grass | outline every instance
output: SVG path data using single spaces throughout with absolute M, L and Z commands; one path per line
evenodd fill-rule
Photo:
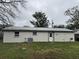
M 30 44 L 26 43 L 18 43 L 12 44 L 14 43 L 9 43 L 7 44 L 8 43 L 3 44 L 5 43 L 0 43 L 0 59 L 79 59 L 79 42 L 70 43 L 72 42 L 68 43 L 34 43 Z

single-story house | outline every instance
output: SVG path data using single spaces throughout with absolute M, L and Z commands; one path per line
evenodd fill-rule
M 22 42 L 74 42 L 75 41 L 74 38 L 74 34 L 73 30 L 71 30 L 63 28 L 36 28 L 22 27 L 6 27 L 8 28 L 4 28 L 3 31 L 4 32 L 3 41 L 5 43 L 14 43 L 19 42 L 17 43 Z

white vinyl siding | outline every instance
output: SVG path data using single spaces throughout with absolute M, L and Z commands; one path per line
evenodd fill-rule
M 33 32 L 19 32 L 19 37 L 16 37 L 14 36 L 14 32 L 4 32 L 4 37 L 3 37 L 3 41 L 4 43 L 14 43 L 15 42 L 16 43 L 16 42 L 28 42 L 28 38 L 33 38 L 33 42 L 49 42 L 49 38 L 50 37 L 49 34 L 50 32 L 37 32 L 37 35 L 33 35 Z M 54 41 L 51 42 L 69 42 L 71 41 L 74 42 L 74 33 L 65 33 L 63 32 L 63 33 L 62 32 L 55 32 L 54 35 L 53 35 L 53 33 L 52 34 L 53 35 L 52 38 Z M 73 40 L 70 39 L 73 38 Z M 53 37 L 53 36 L 55 36 Z M 53 38 L 54 38 L 54 39 Z
M 33 38 L 33 42 L 48 42 L 48 32 L 37 32 L 37 35 L 33 35 L 33 32 L 19 32 L 19 37 L 16 37 L 14 36 L 14 32 L 4 32 L 4 37 L 3 42 L 28 42 L 28 38 Z
M 58 42 L 73 42 L 74 40 L 74 33 L 55 33 L 54 36 L 55 41 Z M 73 40 L 70 39 L 73 38 Z

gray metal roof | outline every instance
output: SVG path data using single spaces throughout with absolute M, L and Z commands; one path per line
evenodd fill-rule
M 60 31 L 69 32 L 73 32 L 73 30 L 71 30 L 63 28 L 39 28 L 27 27 L 7 27 L 2 30 L 7 31 Z

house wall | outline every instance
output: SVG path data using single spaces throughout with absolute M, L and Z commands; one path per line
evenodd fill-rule
M 48 42 L 48 32 L 37 32 L 37 35 L 35 36 L 36 35 L 32 36 L 34 40 L 34 42 Z
M 33 32 L 19 32 L 19 37 L 15 37 L 15 33 L 13 32 L 4 32 L 3 42 L 5 43 L 9 43 L 20 42 L 28 42 L 28 38 L 33 38 L 33 42 L 48 42 L 49 40 L 49 33 L 47 32 L 37 32 L 37 35 L 33 35 Z M 54 32 L 56 33 L 52 33 L 52 37 L 53 41 L 51 42 L 74 42 L 75 41 L 74 38 L 74 33 L 70 33 L 58 32 Z M 72 38 L 73 38 L 73 40 L 69 39 Z
M 3 42 L 9 43 L 14 42 L 27 42 L 28 40 L 28 38 L 33 38 L 33 42 L 48 42 L 48 32 L 37 32 L 37 35 L 33 35 L 33 32 L 19 32 L 19 37 L 15 37 L 15 33 L 13 32 L 4 32 Z
M 59 33 L 55 32 L 57 33 L 54 33 L 54 36 L 55 42 L 74 42 L 75 41 L 74 38 L 74 33 L 61 33 L 63 32 Z M 71 39 L 72 37 L 72 41 Z

